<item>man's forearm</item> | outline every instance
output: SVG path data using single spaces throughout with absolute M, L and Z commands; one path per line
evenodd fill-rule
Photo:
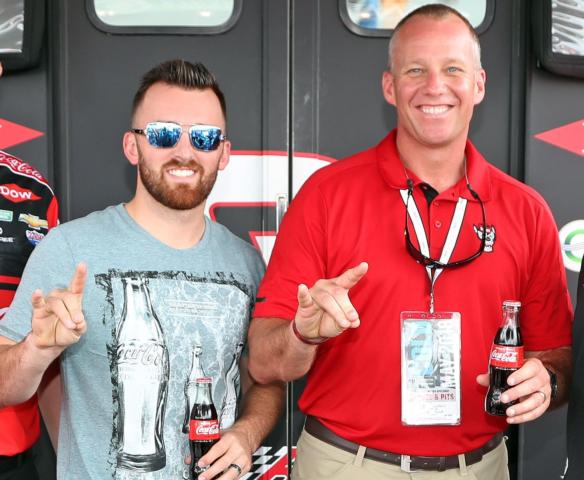
M 538 352 L 530 352 L 529 356 L 533 356 L 539 359 L 545 367 L 552 371 L 556 374 L 558 386 L 556 399 L 550 403 L 550 408 L 556 408 L 567 402 L 570 388 L 572 380 L 573 368 L 572 351 L 571 347 L 562 347 L 556 349 Z
M 55 451 L 57 452 L 61 402 L 62 398 L 61 383 L 60 366 L 58 358 L 48 367 L 38 388 L 38 401 L 40 410 L 52 444 Z
M 275 426 L 283 411 L 284 395 L 284 385 L 280 382 L 274 382 L 266 385 L 262 385 L 255 383 L 251 385 L 245 394 L 242 413 L 232 428 L 240 430 L 245 432 L 252 448 L 252 452 L 258 449 L 262 441 L 270 432 Z
M 62 349 L 49 349 L 39 350 L 33 344 L 29 336 L 19 343 L 12 345 L 0 345 L 0 407 L 22 403 L 32 397 L 37 390 L 45 371 L 51 363 L 60 353 Z
M 296 338 L 292 332 L 290 321 L 276 318 L 256 318 L 251 323 L 248 337 L 250 353 L 249 364 L 249 369 L 252 376 L 257 382 L 264 384 L 276 381 L 290 381 L 304 376 L 308 371 L 313 363 L 317 348 L 316 346 L 306 345 Z

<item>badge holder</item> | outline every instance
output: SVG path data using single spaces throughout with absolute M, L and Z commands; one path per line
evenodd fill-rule
M 439 312 L 407 311 L 401 313 L 401 379 L 402 405 L 401 420 L 404 425 L 412 426 L 429 425 L 459 425 L 461 421 L 461 314 L 457 312 Z

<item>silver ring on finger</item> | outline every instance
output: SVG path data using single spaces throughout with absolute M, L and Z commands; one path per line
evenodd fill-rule
M 228 468 L 236 470 L 238 475 L 237 478 L 238 478 L 241 476 L 242 472 L 242 470 L 240 466 L 234 463 L 231 463 Z
M 547 398 L 547 396 L 544 391 L 539 390 L 533 393 L 538 393 L 542 395 L 543 396 L 543 400 L 542 405 L 546 402 Z

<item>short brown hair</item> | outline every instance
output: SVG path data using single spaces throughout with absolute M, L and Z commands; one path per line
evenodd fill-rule
M 478 67 L 481 68 L 481 54 L 479 37 L 471 23 L 460 12 L 453 8 L 443 4 L 427 4 L 411 12 L 402 19 L 399 22 L 394 29 L 388 47 L 388 67 L 391 72 L 392 66 L 392 60 L 394 47 L 401 28 L 413 18 L 419 16 L 433 18 L 438 20 L 453 15 L 459 18 L 467 27 L 474 42 L 477 56 Z
M 188 90 L 195 89 L 201 90 L 206 89 L 211 89 L 217 97 L 220 103 L 223 115 L 226 119 L 226 104 L 224 95 L 219 86 L 214 75 L 201 63 L 193 63 L 180 59 L 176 59 L 161 63 L 146 73 L 142 77 L 140 85 L 134 97 L 132 105 L 132 119 L 137 109 L 142 102 L 148 89 L 155 84 L 161 82 L 169 85 L 183 88 Z

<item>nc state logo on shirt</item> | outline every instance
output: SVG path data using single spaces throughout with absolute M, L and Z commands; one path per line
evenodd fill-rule
M 41 198 L 28 189 L 24 189 L 19 186 L 15 184 L 5 184 L 0 186 L 0 194 L 6 199 L 14 203 L 20 203 L 26 201 L 36 201 L 41 199 Z
M 484 252 L 492 252 L 496 238 L 496 231 L 494 226 L 492 225 L 486 227 L 485 247 Z M 473 225 L 475 233 L 481 241 L 485 235 L 485 231 L 484 230 L 483 225 Z

